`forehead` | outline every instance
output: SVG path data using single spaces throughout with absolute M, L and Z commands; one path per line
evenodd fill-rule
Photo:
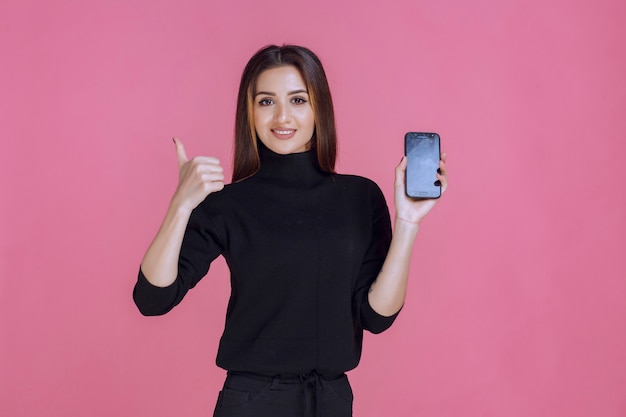
M 306 90 L 306 84 L 299 70 L 295 66 L 287 65 L 268 69 L 260 73 L 256 81 L 255 92 L 262 91 L 276 93 L 299 90 Z

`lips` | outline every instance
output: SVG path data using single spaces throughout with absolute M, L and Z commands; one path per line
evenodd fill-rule
M 280 139 L 289 139 L 293 137 L 295 135 L 296 131 L 295 129 L 281 129 L 275 128 L 277 129 L 271 129 L 272 134 L 276 137 Z

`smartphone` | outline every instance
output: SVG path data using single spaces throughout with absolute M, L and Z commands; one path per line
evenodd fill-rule
M 440 153 L 440 138 L 437 133 L 423 132 L 409 132 L 405 134 L 405 154 L 407 158 L 406 181 L 406 193 L 409 197 L 416 198 L 439 198 L 441 195 L 441 186 L 436 176 L 437 171 L 439 167 Z

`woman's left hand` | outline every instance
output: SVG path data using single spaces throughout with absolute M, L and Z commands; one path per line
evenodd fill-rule
M 419 224 L 423 219 L 437 203 L 439 199 L 416 199 L 407 196 L 405 187 L 407 160 L 405 155 L 395 170 L 395 199 L 396 219 L 415 224 Z M 443 195 L 448 186 L 447 174 L 445 162 L 448 154 L 443 153 L 439 162 L 439 171 L 436 175 L 437 180 L 441 182 L 441 195 Z

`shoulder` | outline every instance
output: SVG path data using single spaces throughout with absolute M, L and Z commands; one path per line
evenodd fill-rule
M 362 197 L 368 197 L 371 204 L 375 206 L 386 206 L 386 200 L 382 191 L 376 182 L 368 178 L 359 175 L 341 174 L 335 174 L 334 177 L 337 184 L 350 191 Z
M 345 174 L 333 174 L 336 181 L 347 186 L 355 187 L 382 195 L 382 192 L 380 188 L 377 183 L 370 179 L 362 176 L 357 175 Z
M 198 206 L 199 210 L 207 214 L 216 214 L 225 213 L 235 204 L 239 196 L 244 194 L 239 183 L 232 183 L 230 184 L 226 184 L 222 190 L 209 194 L 202 203 Z
M 333 174 L 334 178 L 338 181 L 342 182 L 349 185 L 359 186 L 367 188 L 372 188 L 379 189 L 378 185 L 372 180 L 368 178 L 362 176 L 349 174 Z

